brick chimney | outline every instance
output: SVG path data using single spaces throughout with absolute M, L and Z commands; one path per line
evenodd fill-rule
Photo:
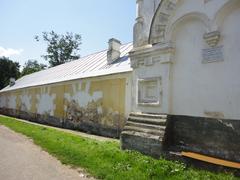
M 9 83 L 9 85 L 10 87 L 15 85 L 15 78 L 10 78 Z
M 107 53 L 107 60 L 108 64 L 110 64 L 119 58 L 120 58 L 120 54 L 121 54 L 120 52 L 121 42 L 118 40 L 114 38 L 113 38 L 108 41 L 109 47 Z

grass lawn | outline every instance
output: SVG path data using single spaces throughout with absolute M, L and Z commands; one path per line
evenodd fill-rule
M 128 179 L 145 180 L 154 179 L 189 179 L 199 179 L 203 180 L 212 179 L 237 179 L 236 177 L 226 174 L 216 174 L 209 172 L 190 168 L 186 168 L 184 164 L 177 162 L 168 161 L 163 159 L 157 160 L 140 154 L 140 153 L 128 151 L 121 151 L 120 146 L 118 142 L 102 142 L 86 138 L 80 137 L 76 135 L 57 130 L 30 124 L 18 121 L 13 118 L 4 117 L 0 117 L 0 124 L 6 126 L 15 131 L 23 134 L 34 140 L 34 143 L 40 146 L 45 150 L 58 159 L 64 164 L 68 164 L 74 167 L 82 167 L 89 173 L 95 177 L 101 179 L 115 179 L 113 180 L 122 179 L 126 180 Z

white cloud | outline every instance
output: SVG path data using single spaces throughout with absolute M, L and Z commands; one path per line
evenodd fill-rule
M 12 49 L 10 48 L 6 49 L 2 47 L 0 47 L 0 58 L 2 56 L 9 57 L 15 55 L 20 55 L 23 51 L 23 49 Z

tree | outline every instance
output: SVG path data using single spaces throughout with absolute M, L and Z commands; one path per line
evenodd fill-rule
M 81 35 L 67 32 L 65 35 L 61 35 L 56 33 L 53 31 L 49 32 L 43 32 L 42 35 L 42 40 L 46 42 L 47 44 L 47 54 L 43 55 L 44 59 L 48 61 L 51 67 L 62 64 L 66 62 L 67 62 L 78 59 L 81 56 L 78 54 L 80 49 L 79 47 L 81 44 Z M 40 37 L 39 36 L 35 36 L 35 41 L 40 41 Z
M 21 73 L 21 76 L 23 76 L 34 73 L 35 72 L 37 72 L 45 69 L 46 67 L 46 65 L 44 64 L 40 64 L 35 60 L 28 60 L 23 67 L 23 69 Z
M 0 73 L 1 71 L 0 80 L 0 89 L 1 89 L 7 86 L 8 84 L 9 86 L 9 82 L 10 78 L 14 78 L 17 79 L 20 75 L 19 69 L 20 67 L 19 63 L 15 62 L 14 62 L 8 58 L 4 57 L 0 57 Z

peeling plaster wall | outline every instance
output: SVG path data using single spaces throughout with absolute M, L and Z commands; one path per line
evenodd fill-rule
M 82 80 L 79 82 L 74 83 L 70 85 L 66 85 L 64 94 L 65 102 L 64 109 L 67 121 L 66 120 L 66 125 L 74 128 L 80 125 L 83 130 L 90 131 L 103 131 L 104 134 L 113 133 L 111 129 L 112 127 L 119 134 L 125 123 L 126 116 L 125 115 L 125 105 L 126 85 L 127 87 L 126 80 L 127 79 L 122 78 L 118 79 L 104 79 L 100 81 L 96 81 Z
M 7 97 L 3 94 L 1 95 L 0 96 L 0 108 L 2 108 L 7 107 L 6 102 Z
M 86 84 L 80 82 L 79 84 L 73 85 L 72 86 L 73 91 L 73 95 L 72 97 L 70 93 L 65 93 L 64 96 L 67 101 L 75 101 L 79 106 L 84 108 L 85 107 L 91 102 L 93 101 L 95 102 L 104 97 L 102 91 L 99 91 L 93 92 L 92 96 L 89 92 L 90 90 L 90 86 L 91 84 L 89 80 Z M 81 85 L 83 84 L 86 86 L 83 91 Z
M 123 73 L 121 74 L 83 79 L 36 87 L 26 88 L 10 92 L 0 93 L 0 113 L 11 115 L 42 123 L 68 128 L 82 130 L 91 133 L 114 137 L 118 137 L 125 123 L 127 117 L 130 111 L 131 83 L 131 73 Z
M 54 103 L 54 99 L 56 98 L 56 94 L 50 94 L 50 87 L 42 87 L 41 89 L 41 93 L 36 95 L 37 97 L 38 102 L 37 105 L 37 113 L 40 114 L 47 114 L 51 116 L 54 116 L 55 107 L 56 105 Z
M 20 99 L 21 105 L 20 110 L 23 111 L 29 112 L 31 109 L 31 100 L 32 96 L 28 94 L 28 93 L 27 91 L 23 91 L 21 95 L 20 94 Z
M 10 109 L 16 109 L 16 98 L 17 98 L 14 94 L 10 94 L 12 95 L 8 96 L 7 103 L 8 101 L 7 107 Z

